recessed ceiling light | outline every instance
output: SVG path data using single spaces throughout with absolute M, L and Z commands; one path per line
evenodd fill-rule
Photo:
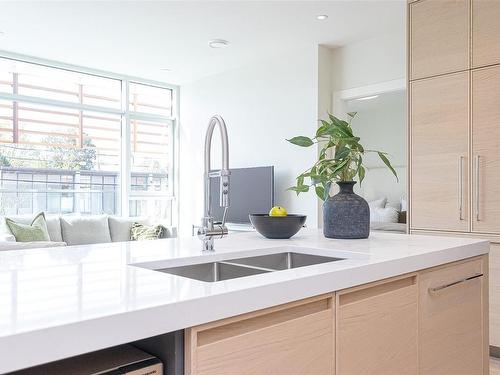
M 328 15 L 324 14 L 320 14 L 322 15 L 317 15 L 316 18 L 318 20 L 326 20 L 328 17 Z
M 370 96 L 359 98 L 355 99 L 359 101 L 369 100 L 373 99 L 378 98 L 379 95 L 372 95 L 374 96 Z
M 229 45 L 229 41 L 221 39 L 213 39 L 208 42 L 208 45 L 212 48 L 225 48 Z

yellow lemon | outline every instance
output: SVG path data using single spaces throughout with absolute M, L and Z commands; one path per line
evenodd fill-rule
M 269 212 L 269 216 L 279 216 L 277 217 L 287 216 L 287 212 L 285 208 L 280 206 L 274 206 Z

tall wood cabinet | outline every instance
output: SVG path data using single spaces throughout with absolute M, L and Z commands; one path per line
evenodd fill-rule
M 411 193 L 412 201 L 419 204 L 412 205 L 410 213 L 412 225 L 422 228 L 461 231 L 468 230 L 469 207 L 468 200 L 468 155 L 469 113 L 468 109 L 469 95 L 469 72 L 462 72 L 411 82 L 409 87 L 412 106 L 410 121 L 412 141 L 410 147 L 412 166 L 412 189 Z
M 472 231 L 480 233 L 500 233 L 500 227 L 500 105 L 500 65 L 473 70 L 472 75 L 472 146 L 473 168 L 472 200 L 473 204 Z
M 408 0 L 408 66 L 409 204 L 409 227 L 411 233 L 421 232 L 449 234 L 464 234 L 483 237 L 494 243 L 500 243 L 500 0 Z M 492 293 L 491 314 L 493 322 L 500 322 L 500 295 Z M 494 323 L 491 331 L 492 345 L 497 346 L 500 354 L 500 324 Z M 491 280 L 500 280 L 500 264 L 491 264 Z M 500 257 L 494 256 L 491 262 L 500 262 Z
M 472 5 L 472 67 L 478 67 L 497 64 L 500 62 L 500 44 L 499 40 L 500 30 L 500 2 L 497 0 L 473 0 Z
M 469 65 L 469 30 L 468 26 L 470 4 L 469 0 L 455 0 L 451 1 L 433 0 L 434 1 L 425 0 L 411 3 L 409 9 L 411 19 L 410 28 L 410 73 L 411 79 L 417 79 L 468 69 Z

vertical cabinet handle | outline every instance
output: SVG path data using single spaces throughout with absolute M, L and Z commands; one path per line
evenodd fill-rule
M 480 190 L 479 192 L 480 186 L 480 180 L 479 182 L 480 176 L 480 155 L 476 155 L 476 166 L 475 170 L 476 174 L 475 189 L 475 211 L 476 221 L 480 221 Z
M 460 156 L 459 161 L 459 218 L 460 220 L 464 220 L 463 213 L 463 201 L 464 193 L 463 188 L 464 168 L 464 162 L 465 158 L 464 156 Z

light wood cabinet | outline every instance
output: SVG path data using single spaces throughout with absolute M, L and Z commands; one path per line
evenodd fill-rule
M 426 375 L 487 375 L 489 370 L 488 333 L 488 256 L 482 256 L 335 292 L 190 328 L 185 331 L 185 375 L 191 375 Z M 492 272 L 499 270 L 500 244 L 493 258 Z M 500 294 L 499 274 L 492 283 L 497 287 L 491 292 Z M 499 328 L 499 320 L 492 320 L 492 330 Z M 492 297 L 493 306 L 500 307 L 497 300 Z
M 487 258 L 478 258 L 434 269 L 421 273 L 419 283 L 419 367 L 421 375 L 455 375 L 488 374 L 488 344 L 487 331 L 484 326 L 488 323 L 487 314 Z
M 500 238 L 500 23 L 500 0 L 408 0 L 408 73 L 409 101 L 408 129 L 410 150 L 409 171 L 409 206 L 410 232 L 455 233 L 486 236 L 498 242 Z M 491 322 L 491 344 L 500 349 L 500 303 L 492 293 Z M 465 100 L 464 87 L 453 83 L 459 70 L 470 76 L 469 96 Z M 447 93 L 443 90 L 432 90 L 438 88 L 438 82 L 428 77 L 448 79 L 448 89 L 459 91 Z M 492 290 L 500 292 L 499 282 L 494 272 L 500 271 L 492 265 Z M 439 152 L 435 152 L 436 146 L 441 143 L 445 147 Z M 461 220 L 457 221 L 457 201 L 459 206 Z M 465 118 L 470 118 L 468 128 L 464 130 Z M 457 128 L 453 129 L 453 117 L 458 121 Z M 460 162 L 455 161 L 457 157 L 462 158 Z M 458 131 L 454 136 L 451 130 Z M 457 146 L 452 147 L 448 140 Z
M 408 4 L 410 20 L 409 27 L 410 79 L 413 80 L 453 72 L 469 69 L 469 32 L 470 4 L 469 0 L 452 0 L 448 1 L 436 0 L 423 0 Z
M 472 54 L 473 68 L 496 64 L 500 64 L 500 1 L 496 0 L 472 0 Z
M 388 280 L 342 291 L 337 294 L 336 313 L 337 335 L 336 341 L 337 375 L 354 375 L 358 374 L 369 375 L 398 375 L 402 374 L 409 375 L 418 374 L 417 349 L 418 324 L 417 310 L 418 292 L 417 288 L 416 275 L 408 275 L 402 278 Z
M 260 375 L 264 374 L 275 375 L 331 375 L 335 374 L 334 341 L 334 303 L 333 294 L 330 294 L 284 305 L 188 329 L 185 334 L 186 375 Z
M 500 234 L 500 153 L 499 149 L 500 143 L 500 66 L 495 66 L 472 71 L 472 132 L 473 168 L 473 204 L 472 227 L 473 232 Z
M 410 145 L 411 165 L 410 188 L 410 224 L 412 229 L 436 229 L 454 231 L 465 231 L 469 230 L 469 158 L 469 109 L 469 72 L 461 72 L 453 74 L 416 81 L 410 83 Z
M 497 347 L 500 347 L 500 244 L 491 244 L 489 263 L 490 289 L 489 287 L 490 317 L 489 319 L 490 323 L 490 344 Z

